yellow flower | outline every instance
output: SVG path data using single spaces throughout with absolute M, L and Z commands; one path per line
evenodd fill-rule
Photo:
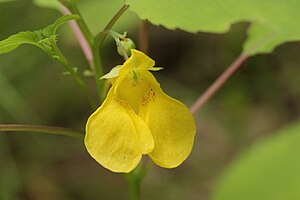
M 165 168 L 174 168 L 181 164 L 188 156 L 192 149 L 195 134 L 196 130 L 193 118 L 187 107 L 179 101 L 170 97 L 163 92 L 159 84 L 149 70 L 158 70 L 161 68 L 154 68 L 154 61 L 140 51 L 132 50 L 130 58 L 122 65 L 114 69 L 103 78 L 111 78 L 112 82 L 112 86 L 104 102 L 89 118 L 86 127 L 85 145 L 88 151 L 93 158 L 104 167 L 114 172 L 130 172 L 137 166 L 143 155 L 149 155 L 154 162 L 158 165 Z

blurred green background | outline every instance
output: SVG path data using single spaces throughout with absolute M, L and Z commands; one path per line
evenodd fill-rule
M 250 58 L 236 74 L 232 77 L 209 103 L 196 115 L 197 133 L 193 152 L 186 162 L 176 169 L 168 170 L 154 166 L 142 184 L 142 196 L 144 200 L 157 199 L 169 200 L 180 199 L 210 199 L 215 189 L 216 184 L 227 167 L 236 156 L 262 139 L 270 136 L 277 130 L 298 119 L 300 110 L 300 67 L 300 42 L 283 44 L 271 54 L 259 55 Z M 88 155 L 82 142 L 72 138 L 42 134 L 26 133 L 10 133 L 0 132 L 0 200 L 54 200 L 83 199 L 87 200 L 102 199 L 127 199 L 127 185 L 122 175 L 112 173 L 99 165 Z M 11 53 L 0 56 L 0 123 L 26 123 L 67 127 L 83 131 L 88 116 L 92 113 L 82 93 L 71 77 L 62 75 L 64 68 L 52 60 L 43 52 L 34 46 L 24 45 Z M 165 92 L 190 106 L 197 98 L 239 54 L 246 35 L 248 23 L 235 23 L 227 34 L 214 34 L 202 33 L 192 34 L 177 30 L 171 31 L 148 23 L 149 45 L 149 56 L 155 60 L 157 66 L 161 66 L 165 69 L 155 74 Z M 10 35 L 25 30 L 34 30 L 44 27 L 52 22 L 61 15 L 58 11 L 34 6 L 30 0 L 19 1 L 0 4 L 0 41 Z M 83 1 L 79 6 L 87 18 L 92 20 L 88 21 L 95 33 L 102 28 L 120 7 L 121 3 L 107 7 L 100 6 L 108 1 Z M 87 69 L 88 65 L 69 27 L 65 25 L 59 32 L 59 45 L 71 63 L 78 67 L 79 74 Z M 133 13 L 129 13 L 117 23 L 117 31 L 128 31 L 130 37 L 139 45 L 138 35 L 141 23 Z M 108 38 L 103 50 L 103 60 L 106 72 L 116 65 L 124 62 L 117 53 L 113 39 Z M 94 90 L 93 79 L 86 77 L 85 79 Z M 102 14 L 108 18 L 101 18 Z

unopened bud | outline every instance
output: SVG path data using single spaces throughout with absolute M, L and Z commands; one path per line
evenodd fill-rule
M 134 42 L 129 38 L 122 38 L 119 43 L 118 46 L 117 50 L 120 55 L 124 57 L 125 57 L 127 56 L 123 54 L 126 53 L 128 57 L 131 55 L 131 49 L 135 49 L 136 47 Z

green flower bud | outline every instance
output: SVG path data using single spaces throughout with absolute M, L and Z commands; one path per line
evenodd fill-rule
M 124 57 L 124 50 L 125 52 L 129 58 L 130 54 L 131 56 L 131 49 L 135 49 L 136 47 L 133 41 L 129 38 L 122 38 L 118 44 L 118 46 L 117 50 L 120 55 Z

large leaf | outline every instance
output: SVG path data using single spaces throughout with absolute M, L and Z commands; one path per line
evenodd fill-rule
M 258 144 L 253 146 L 248 152 L 242 154 L 229 168 L 222 177 L 215 190 L 214 200 L 284 200 L 300 200 L 300 127 L 300 122 L 287 128 Z
M 157 25 L 162 25 L 169 29 L 173 29 L 178 28 L 190 32 L 196 32 L 201 31 L 208 32 L 221 33 L 225 32 L 229 29 L 231 24 L 242 21 L 247 21 L 252 22 L 248 32 L 248 38 L 244 45 L 244 51 L 249 54 L 264 53 L 272 51 L 275 47 L 285 42 L 290 41 L 300 40 L 300 26 L 296 23 L 300 21 L 300 11 L 299 13 L 300 4 L 300 0 L 275 0 L 271 1 L 259 0 L 226 0 L 222 1 L 218 0 L 187 0 L 183 1 L 177 0 L 126 0 L 130 5 L 130 9 L 135 12 L 143 19 L 147 19 Z
M 63 16 L 58 19 L 52 24 L 43 29 L 31 32 L 32 31 L 20 32 L 11 36 L 4 40 L 0 41 L 0 54 L 8 53 L 9 52 L 13 50 L 22 44 L 29 44 L 37 46 L 41 48 L 45 51 L 50 55 L 55 54 L 51 46 L 51 41 L 56 42 L 57 38 L 56 31 L 58 27 L 70 20 L 77 19 L 80 17 L 76 15 L 66 15 L 64 16 Z

